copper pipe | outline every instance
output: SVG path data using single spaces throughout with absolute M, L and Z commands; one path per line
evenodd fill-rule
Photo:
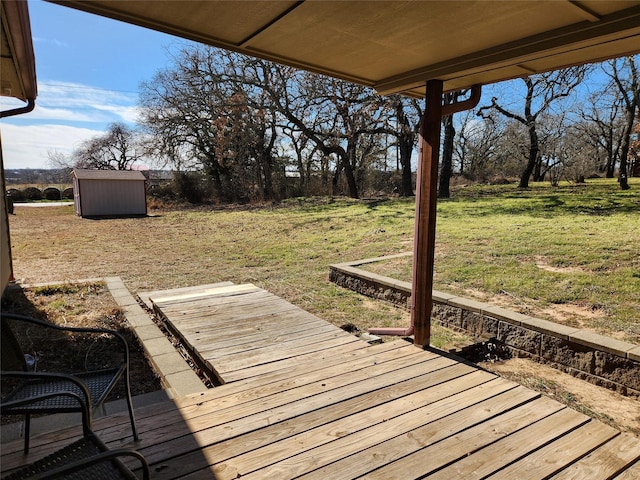
M 413 297 L 416 283 L 416 258 L 419 252 L 420 245 L 415 244 L 414 249 L 414 273 L 412 293 L 412 307 L 411 322 L 409 328 L 372 328 L 367 331 L 372 334 L 377 335 L 412 336 L 415 330 L 417 303 L 417 298 Z M 440 118 L 465 110 L 473 108 L 478 104 L 481 96 L 481 85 L 472 85 L 470 97 L 466 100 L 453 104 L 440 107 Z M 431 132 L 425 132 L 425 123 L 429 112 L 425 110 L 420 127 L 420 145 L 418 168 L 418 182 L 416 196 L 416 202 L 420 202 L 421 194 L 421 171 L 424 162 L 423 149 L 429 145 L 422 145 L 426 140 L 426 135 Z M 435 195 L 435 183 L 437 179 L 437 158 L 435 162 L 429 155 L 433 168 L 429 179 L 434 184 L 425 186 L 430 195 Z M 428 292 L 429 297 L 426 305 L 420 305 L 420 311 L 426 310 L 430 315 L 432 304 L 431 296 L 433 292 Z M 427 327 L 425 338 L 415 339 L 418 343 L 429 343 L 430 332 Z M 431 212 L 432 216 L 429 228 L 435 229 L 435 212 Z M 418 242 L 418 222 L 416 218 L 416 230 L 413 242 Z M 435 208 L 436 199 L 431 199 L 429 203 L 433 203 L 432 208 Z M 428 287 L 432 287 L 432 278 L 431 282 L 427 282 Z M 429 101 L 426 109 L 429 110 Z M 435 143 L 432 137 L 430 142 Z M 432 98 L 432 102 L 438 101 Z M 433 110 L 437 109 L 437 104 Z M 419 345 L 424 347 L 428 345 Z M 437 137 L 439 138 L 439 131 Z
M 471 87 L 471 91 L 470 96 L 467 100 L 465 100 L 451 104 L 443 105 L 442 108 L 442 116 L 448 116 L 462 111 L 467 110 L 474 108 L 479 102 L 481 97 L 482 85 L 476 84 Z

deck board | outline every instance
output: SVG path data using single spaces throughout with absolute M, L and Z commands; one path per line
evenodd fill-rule
M 589 454 L 571 466 L 555 476 L 551 477 L 554 480 L 579 480 L 587 478 L 610 478 L 627 465 L 635 461 L 640 459 L 640 443 L 633 437 L 628 434 L 622 434 Z M 640 479 L 640 463 L 637 464 L 635 477 L 631 477 L 631 469 L 627 478 L 633 478 Z
M 526 471 L 540 479 L 554 474 L 563 469 L 567 462 L 575 462 L 584 456 L 585 452 L 589 452 L 619 435 L 621 433 L 612 428 L 606 428 L 592 421 L 579 428 L 570 432 L 553 443 L 537 450 L 489 477 L 493 480 L 511 480 L 517 477 L 518 472 Z
M 386 441 L 363 450 L 355 455 L 343 458 L 300 477 L 307 480 L 314 479 L 339 478 L 343 475 L 347 478 L 354 478 L 365 474 L 410 454 L 488 420 L 495 416 L 518 407 L 529 402 L 542 408 L 549 408 L 536 393 L 521 387 L 516 388 L 486 399 L 478 399 L 477 403 L 460 404 L 457 410 L 453 408 L 449 415 L 436 418 L 420 427 L 408 432 L 402 433 Z M 562 407 L 554 403 L 553 408 L 557 410 Z
M 612 480 L 636 480 L 640 479 L 640 459 L 637 462 L 621 471 L 618 475 L 614 476 Z M 585 476 L 581 478 L 586 478 Z
M 395 479 L 430 478 L 606 479 L 638 480 L 640 473 L 640 439 L 620 432 L 533 391 L 441 352 L 421 350 L 401 339 L 373 346 L 255 286 L 221 284 L 149 294 L 149 300 L 200 358 L 220 375 L 225 383 L 204 393 L 135 409 L 141 442 L 133 446 L 126 412 L 94 420 L 94 430 L 110 447 L 135 446 L 152 465 L 152 478 L 160 480 L 182 479 L 287 478 L 322 479 L 365 478 Z M 22 441 L 2 445 L 2 472 L 40 457 L 81 434 L 80 428 L 74 427 L 33 437 L 30 455 L 22 455 Z

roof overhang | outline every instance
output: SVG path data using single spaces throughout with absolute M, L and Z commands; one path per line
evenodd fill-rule
M 89 169 L 79 169 L 77 168 L 72 170 L 72 176 L 80 180 L 100 180 L 102 181 L 107 180 L 130 181 L 146 181 L 147 179 L 142 171 L 136 170 L 111 170 Z
M 0 60 L 0 95 L 4 96 L 13 97 L 32 104 L 35 100 L 37 93 L 35 58 L 33 47 L 27 2 L 23 1 L 12 1 L 2 0 L 1 5 Z
M 373 87 L 382 94 L 399 93 L 424 97 L 424 84 L 431 79 L 443 79 L 445 91 L 466 88 L 474 84 L 487 84 L 540 72 L 637 53 L 640 49 L 640 1 L 506 0 L 466 1 L 336 1 L 326 0 L 284 1 L 262 0 L 257 1 L 89 0 L 52 0 L 60 4 L 230 50 Z

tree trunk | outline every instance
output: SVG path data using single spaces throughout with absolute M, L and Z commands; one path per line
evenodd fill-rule
M 351 162 L 352 157 L 355 157 L 355 145 L 353 146 L 349 145 L 347 148 L 347 157 L 343 159 L 343 165 L 349 191 L 349 196 L 352 198 L 357 199 L 359 198 L 359 194 L 352 161 Z
M 606 168 L 606 175 L 605 173 L 606 178 L 614 178 L 615 170 L 615 163 L 612 161 L 608 161 Z
M 400 196 L 406 197 L 410 197 L 414 195 L 413 186 L 413 178 L 411 166 L 411 157 L 413 149 L 413 135 L 402 135 L 398 137 L 399 145 L 399 149 L 402 179 L 401 182 Z
M 628 183 L 628 156 L 630 144 L 631 133 L 635 111 L 635 107 L 632 111 L 627 111 L 627 119 L 620 149 L 620 157 L 618 181 L 622 190 L 627 190 L 631 188 Z
M 535 166 L 533 172 L 533 181 L 536 182 L 544 182 L 545 172 L 542 171 L 542 157 L 538 154 L 536 159 Z
M 530 143 L 529 156 L 527 164 L 521 175 L 520 182 L 518 187 L 524 189 L 529 187 L 529 180 L 533 172 L 535 167 L 538 160 L 539 153 L 538 138 L 537 133 L 535 129 L 535 124 L 533 125 L 530 124 L 528 130 L 529 131 Z
M 614 178 L 615 171 L 616 159 L 612 152 L 608 152 L 606 165 L 605 168 L 605 172 L 606 178 Z
M 209 156 L 205 165 L 205 170 L 207 174 L 213 181 L 215 198 L 217 202 L 221 202 L 223 199 L 223 188 L 221 176 L 220 171 L 217 160 L 213 157 Z
M 443 150 L 439 179 L 438 198 L 450 198 L 450 181 L 452 174 L 452 165 L 453 149 L 455 133 L 455 129 L 453 123 L 453 116 L 450 115 L 443 118 L 444 131 Z
M 630 56 L 625 59 L 625 63 L 629 69 L 629 76 L 627 80 L 621 79 L 615 60 L 612 62 L 613 72 L 611 76 L 622 96 L 624 107 L 625 124 L 619 149 L 619 177 L 618 179 L 621 189 L 626 190 L 630 189 L 628 182 L 628 157 L 630 148 L 631 136 L 636 117 L 636 112 L 640 107 L 640 76 L 634 57 Z
M 399 126 L 397 138 L 398 146 L 399 159 L 401 167 L 401 185 L 399 194 L 403 197 L 410 197 L 414 195 L 413 186 L 413 179 L 411 167 L 411 158 L 413 150 L 415 135 L 414 131 L 405 113 L 402 101 L 398 100 L 396 104 L 396 116 Z
M 273 186 L 273 173 L 271 163 L 269 158 L 265 156 L 261 156 L 262 163 L 263 183 L 263 194 L 264 200 L 272 200 L 275 198 Z
M 264 200 L 273 200 L 275 197 L 275 193 L 273 185 L 273 162 L 272 153 L 274 148 L 276 135 L 276 129 L 274 124 L 270 125 L 271 131 L 267 142 L 266 129 L 260 130 L 260 140 L 262 142 L 258 144 L 258 148 L 257 157 L 261 164 L 263 177 L 263 194 Z

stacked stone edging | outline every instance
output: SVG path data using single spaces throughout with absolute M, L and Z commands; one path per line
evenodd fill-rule
M 640 396 L 640 346 L 607 337 L 583 330 L 532 317 L 478 301 L 439 292 L 433 291 L 433 320 L 442 326 L 464 332 L 478 339 L 494 338 L 503 343 L 517 356 L 529 357 L 594 384 L 611 389 L 625 395 Z M 411 284 L 363 270 L 356 267 L 384 259 L 375 258 L 330 266 L 330 281 L 368 296 L 390 302 L 404 308 L 410 308 Z

